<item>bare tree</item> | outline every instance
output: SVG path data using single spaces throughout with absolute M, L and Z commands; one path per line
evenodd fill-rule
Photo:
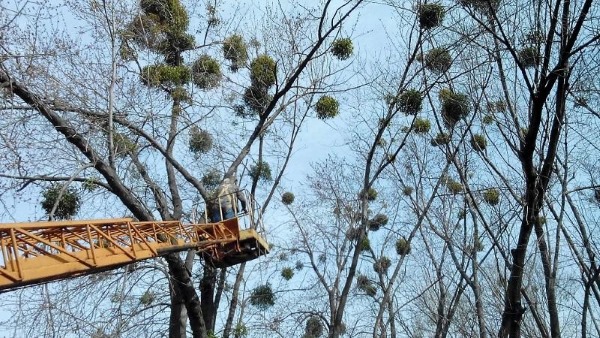
M 4 119 L 0 122 L 1 196 L 16 200 L 36 195 L 74 197 L 81 215 L 106 208 L 106 217 L 124 214 L 143 219 L 195 219 L 191 212 L 200 200 L 207 200 L 224 175 L 236 174 L 262 204 L 260 211 L 278 218 L 286 214 L 271 260 L 224 271 L 194 264 L 190 257 L 168 256 L 165 263 L 138 266 L 127 274 L 108 275 L 103 290 L 120 285 L 111 315 L 68 320 L 57 314 L 71 310 L 47 306 L 35 313 L 45 320 L 44 336 L 85 321 L 101 332 L 138 333 L 165 318 L 164 309 L 170 309 L 170 335 L 180 337 L 190 328 L 196 337 L 218 332 L 222 323 L 224 337 L 249 335 L 413 337 L 434 336 L 521 337 L 597 336 L 600 329 L 597 319 L 600 305 L 595 227 L 599 197 L 597 152 L 598 90 L 597 85 L 598 9 L 593 1 L 459 0 L 407 4 L 395 0 L 369 6 L 393 17 L 395 25 L 382 20 L 386 38 L 379 47 L 361 38 L 362 28 L 344 29 L 362 1 L 328 2 L 319 5 L 232 7 L 233 18 L 223 16 L 220 6 L 170 8 L 165 17 L 154 1 L 131 3 L 92 2 L 65 7 L 34 3 L 3 5 L 0 35 Z M 344 133 L 329 159 L 316 161 L 308 184 L 289 193 L 286 173 L 305 129 L 343 112 L 334 125 Z M 35 304 L 55 304 L 64 290 L 41 289 Z M 74 15 L 84 38 L 78 40 L 61 26 Z M 55 201 L 42 208 L 51 217 L 72 217 Z M 370 52 L 353 64 L 346 59 L 363 46 Z M 2 215 L 15 218 L 7 204 Z M 162 271 L 150 279 L 144 271 Z M 148 323 L 134 328 L 132 321 Z M 14 319 L 26 318 L 23 310 Z
M 15 20 L 2 27 L 12 39 L 2 40 L 3 60 L 0 77 L 5 95 L 3 110 L 11 116 L 12 123 L 21 123 L 3 135 L 3 148 L 12 161 L 4 169 L 5 192 L 28 189 L 49 182 L 59 182 L 65 187 L 79 183 L 95 192 L 87 194 L 85 204 L 104 199 L 116 204 L 105 214 L 127 213 L 140 220 L 163 219 L 191 219 L 190 210 L 199 197 L 210 201 L 209 177 L 203 180 L 202 176 L 217 168 L 226 176 L 235 174 L 241 165 L 247 165 L 255 182 L 266 173 L 263 148 L 268 148 L 274 140 L 264 136 L 272 127 L 290 125 L 300 130 L 303 115 L 297 116 L 288 107 L 311 104 L 312 97 L 326 86 L 337 86 L 326 78 L 332 73 L 319 72 L 313 77 L 302 77 L 310 68 L 328 58 L 330 43 L 362 1 L 345 2 L 337 5 L 326 2 L 298 22 L 314 33 L 297 36 L 296 30 L 287 30 L 289 35 L 278 35 L 289 40 L 283 44 L 273 36 L 266 40 L 260 35 L 245 37 L 218 29 L 221 19 L 217 7 L 210 3 L 199 26 L 203 36 L 196 37 L 188 33 L 191 22 L 188 10 L 178 1 L 141 1 L 141 6 L 104 1 L 86 4 L 70 3 L 53 9 L 66 19 L 50 20 L 15 13 Z M 194 253 L 190 252 L 186 263 L 177 253 L 166 256 L 170 291 L 170 337 L 186 336 L 188 320 L 193 336 L 204 337 L 215 330 L 215 320 L 227 274 L 205 265 L 198 294 L 191 271 Z M 76 17 L 83 38 L 76 38 L 64 24 L 68 15 Z M 29 11 L 45 11 L 44 4 L 16 4 Z M 26 25 L 38 27 L 31 39 L 18 31 Z M 257 147 L 258 163 L 246 162 Z M 238 125 L 232 130 L 221 123 L 233 120 Z M 230 73 L 219 69 L 226 61 L 230 66 Z M 15 142 L 16 133 L 28 142 Z M 271 14 L 286 13 L 281 7 Z M 290 150 L 280 158 L 290 158 Z M 277 187 L 277 181 L 266 191 Z M 223 88 L 220 94 L 213 88 Z

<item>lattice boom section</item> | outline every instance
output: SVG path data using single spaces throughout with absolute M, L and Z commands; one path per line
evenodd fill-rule
M 0 290 L 105 270 L 137 261 L 191 248 L 196 248 L 216 258 L 220 256 L 219 248 L 224 244 L 236 241 L 239 234 L 238 221 L 197 225 L 184 225 L 177 221 L 134 222 L 131 218 L 106 220 L 47 222 L 0 224 L 0 248 L 2 252 L 0 264 Z

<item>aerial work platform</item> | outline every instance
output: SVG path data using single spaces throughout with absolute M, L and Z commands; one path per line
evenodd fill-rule
M 19 287 L 109 270 L 139 261 L 189 249 L 195 249 L 208 263 L 217 267 L 225 267 L 248 261 L 268 253 L 270 247 L 254 228 L 240 230 L 240 216 L 219 222 L 199 224 L 183 224 L 178 221 L 157 221 L 139 222 L 129 218 L 113 219 L 0 224 L 0 292 Z

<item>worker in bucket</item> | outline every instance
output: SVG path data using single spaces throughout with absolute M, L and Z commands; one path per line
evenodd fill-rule
M 217 189 L 217 194 L 210 204 L 210 215 L 211 221 L 216 222 L 233 218 L 239 213 L 238 211 L 237 200 L 239 200 L 241 204 L 243 213 L 247 213 L 247 202 L 243 193 L 238 187 L 236 179 L 231 177 L 226 177 Z

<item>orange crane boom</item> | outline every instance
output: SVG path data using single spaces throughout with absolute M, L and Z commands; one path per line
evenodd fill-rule
M 0 246 L 2 262 L 0 260 L 0 292 L 20 287 L 98 272 L 116 268 L 139 261 L 189 249 L 196 249 L 207 263 L 219 267 L 225 267 L 251 260 L 267 253 L 269 249 L 267 242 L 253 229 L 240 230 L 237 217 L 219 222 L 200 224 L 183 224 L 178 221 L 158 221 L 138 222 L 128 218 L 116 219 L 0 224 Z

